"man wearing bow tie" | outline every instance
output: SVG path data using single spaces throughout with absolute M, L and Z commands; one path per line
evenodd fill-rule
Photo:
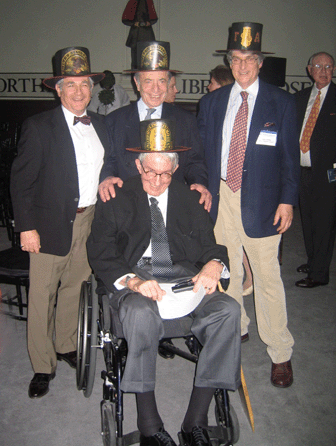
M 61 102 L 60 107 L 34 116 L 24 122 L 18 148 L 18 155 L 13 164 L 11 180 L 11 191 L 16 229 L 20 234 L 21 249 L 30 253 L 30 286 L 28 304 L 28 349 L 34 372 L 28 393 L 31 398 L 43 397 L 48 391 L 50 380 L 54 378 L 58 359 L 66 361 L 72 368 L 76 368 L 76 356 L 78 305 L 81 283 L 88 278 L 91 271 L 86 255 L 86 241 L 90 231 L 97 195 L 99 174 L 103 163 L 104 149 L 109 142 L 102 116 L 91 113 L 86 114 L 86 107 L 90 101 L 93 84 L 103 78 L 103 74 L 91 74 L 88 49 L 80 47 L 59 50 L 55 56 L 56 76 L 44 80 L 45 85 L 56 90 Z M 56 312 L 54 311 L 57 294 Z
M 259 78 L 259 73 L 264 57 L 261 51 L 261 23 L 233 23 L 227 52 L 235 83 L 224 87 L 202 98 L 198 118 L 199 129 L 205 148 L 206 159 L 209 171 L 209 189 L 213 199 L 211 214 L 216 223 L 215 230 L 216 242 L 227 246 L 231 269 L 230 285 L 227 292 L 241 304 L 241 328 L 242 342 L 248 340 L 249 319 L 244 308 L 242 294 L 243 272 L 242 261 L 244 248 L 249 259 L 254 279 L 255 310 L 260 338 L 267 346 L 267 351 L 272 361 L 271 383 L 278 387 L 288 387 L 294 382 L 290 358 L 294 341 L 287 327 L 287 318 L 285 292 L 280 273 L 278 251 L 281 235 L 290 227 L 293 216 L 293 205 L 297 204 L 299 152 L 294 98 L 279 88 L 262 82 Z

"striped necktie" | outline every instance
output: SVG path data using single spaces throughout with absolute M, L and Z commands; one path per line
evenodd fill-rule
M 158 201 L 155 197 L 150 197 L 151 206 L 150 204 L 152 229 L 151 234 L 152 263 L 152 274 L 157 277 L 169 278 L 172 274 L 172 263 L 167 233 L 162 214 L 160 209 L 158 206 Z

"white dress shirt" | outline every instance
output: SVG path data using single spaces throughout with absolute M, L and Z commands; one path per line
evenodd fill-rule
M 243 90 L 239 84 L 235 82 L 231 90 L 223 125 L 222 140 L 221 170 L 221 178 L 226 180 L 228 159 L 233 127 L 236 115 L 242 102 L 241 92 L 246 91 L 248 94 L 248 120 L 246 142 L 248 139 L 250 125 L 257 96 L 259 88 L 259 77 L 255 82 L 245 90 Z
M 100 140 L 92 124 L 88 125 L 79 122 L 75 125 L 73 124 L 75 115 L 62 105 L 63 112 L 67 123 L 74 146 L 75 152 L 79 185 L 79 198 L 78 207 L 86 207 L 95 204 L 97 200 L 97 196 L 100 172 L 103 164 L 104 153 L 104 149 Z M 86 111 L 82 116 L 85 116 Z

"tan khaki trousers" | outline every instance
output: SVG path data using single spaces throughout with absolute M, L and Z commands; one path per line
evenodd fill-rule
M 27 329 L 28 349 L 34 373 L 45 373 L 49 374 L 55 371 L 57 362 L 56 353 L 66 353 L 77 349 L 77 325 L 80 290 L 82 281 L 87 280 L 91 272 L 87 258 L 86 243 L 90 231 L 94 213 L 94 206 L 89 206 L 85 212 L 76 215 L 73 228 L 73 237 L 70 252 L 65 257 L 41 253 L 36 254 L 30 253 L 30 282 L 28 310 L 28 325 Z M 57 294 L 57 304 L 55 309 L 56 296 Z
M 284 362 L 290 359 L 294 340 L 287 327 L 287 317 L 285 291 L 281 277 L 278 255 L 278 251 L 281 235 L 259 238 L 251 238 L 247 236 L 242 225 L 241 212 L 241 190 L 233 193 L 223 180 L 221 181 L 220 190 L 219 212 L 215 228 L 215 236 L 218 243 L 227 246 L 230 263 L 230 283 L 227 293 L 241 304 L 241 333 L 244 334 L 248 332 L 249 319 L 244 308 L 243 295 L 243 281 L 244 273 L 242 261 L 244 248 L 248 257 L 253 274 L 255 308 L 258 330 L 261 339 L 267 346 L 267 351 L 273 362 L 278 363 Z

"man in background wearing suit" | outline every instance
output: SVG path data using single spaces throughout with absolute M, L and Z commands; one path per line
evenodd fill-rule
M 157 301 L 164 301 L 166 297 L 162 282 L 174 282 L 179 278 L 192 278 L 195 293 L 202 287 L 204 298 L 182 317 L 177 315 L 173 322 L 182 328 L 187 322 L 187 329 L 182 331 L 181 335 L 187 335 L 191 331 L 202 345 L 190 402 L 182 426 L 182 435 L 186 446 L 212 446 L 207 431 L 207 418 L 208 408 L 216 388 L 236 390 L 240 382 L 240 308 L 233 298 L 217 291 L 216 287 L 228 261 L 225 247 L 216 244 L 213 232 L 213 225 L 209 214 L 199 202 L 199 193 L 191 190 L 179 181 L 172 179 L 172 175 L 178 168 L 178 156 L 187 148 L 175 147 L 171 120 L 153 120 L 140 123 L 143 137 L 141 148 L 135 148 L 133 152 L 142 152 L 135 161 L 139 175 L 126 180 L 122 188 L 116 190 L 116 198 L 105 202 L 98 200 L 91 234 L 87 243 L 89 259 L 94 271 L 113 295 L 110 303 L 118 312 L 128 347 L 128 355 L 121 385 L 122 391 L 135 393 L 138 413 L 138 427 L 141 433 L 140 446 L 176 446 L 174 441 L 164 429 L 163 422 L 158 412 L 154 392 L 156 376 L 156 360 L 159 342 L 164 336 L 166 326 L 159 312 Z M 200 272 L 194 265 L 201 261 L 204 265 Z M 178 295 L 182 299 L 189 299 L 184 294 Z
M 294 341 L 287 327 L 287 317 L 285 292 L 281 277 L 278 259 L 278 251 L 281 235 L 290 227 L 293 216 L 293 205 L 297 204 L 299 166 L 299 151 L 294 98 L 286 92 L 261 81 L 258 76 L 264 57 L 261 51 L 261 23 L 233 23 L 230 33 L 228 59 L 236 83 L 221 88 L 202 98 L 198 118 L 199 129 L 204 142 L 207 165 L 209 170 L 209 189 L 213 198 L 211 214 L 216 223 L 215 234 L 217 242 L 227 246 L 230 262 L 231 278 L 227 292 L 241 304 L 242 315 L 241 324 L 242 341 L 247 341 L 249 320 L 244 309 L 242 294 L 243 272 L 243 247 L 248 256 L 253 274 L 255 306 L 259 335 L 267 347 L 267 351 L 272 360 L 271 383 L 278 387 L 289 387 L 293 381 L 293 374 L 290 360 Z
M 319 52 L 310 57 L 307 69 L 314 81 L 314 85 L 297 93 L 296 95 L 298 114 L 298 120 L 301 131 L 300 143 L 301 165 L 300 194 L 300 209 L 304 240 L 307 256 L 307 263 L 299 266 L 296 271 L 308 274 L 307 277 L 296 282 L 296 286 L 304 288 L 311 288 L 328 284 L 329 280 L 329 269 L 332 258 L 334 246 L 336 225 L 336 183 L 335 179 L 336 157 L 336 85 L 331 81 L 335 69 L 334 58 L 326 52 Z
M 108 137 L 102 116 L 91 113 L 86 116 L 86 107 L 90 101 L 93 84 L 104 78 L 103 74 L 91 74 L 90 69 L 89 51 L 82 47 L 69 47 L 55 53 L 56 76 L 43 80 L 46 86 L 56 90 L 62 105 L 50 111 L 33 116 L 24 122 L 18 148 L 18 155 L 12 166 L 11 188 L 16 230 L 20 233 L 21 249 L 30 253 L 30 284 L 28 304 L 28 350 L 35 375 L 29 386 L 29 398 L 43 397 L 49 391 L 49 383 L 55 376 L 57 360 L 65 360 L 72 368 L 76 368 L 76 354 L 78 307 L 81 283 L 89 277 L 91 270 L 87 260 L 86 241 L 90 231 L 97 195 L 99 175 L 103 163 L 104 149 L 108 144 Z M 57 307 L 54 311 L 57 296 Z
M 169 42 L 138 42 L 138 71 L 130 70 L 129 73 L 135 73 L 135 82 L 141 97 L 138 102 L 117 110 L 108 115 L 106 120 L 110 141 L 110 150 L 106 155 L 101 175 L 101 183 L 99 187 L 99 194 L 103 201 L 115 196 L 114 185 L 122 186 L 122 181 L 137 173 L 134 153 L 125 152 L 126 147 L 140 147 L 140 121 L 147 119 L 173 119 L 176 123 L 176 144 L 180 146 L 191 147 L 190 151 L 182 153 L 180 157 L 180 166 L 173 177 L 182 182 L 186 182 L 192 190 L 198 190 L 201 194 L 200 202 L 204 204 L 205 208 L 210 212 L 211 204 L 211 195 L 208 190 L 208 177 L 204 157 L 204 152 L 195 117 L 190 113 L 181 108 L 165 102 L 166 95 L 172 72 L 178 71 L 169 69 L 170 47 Z

